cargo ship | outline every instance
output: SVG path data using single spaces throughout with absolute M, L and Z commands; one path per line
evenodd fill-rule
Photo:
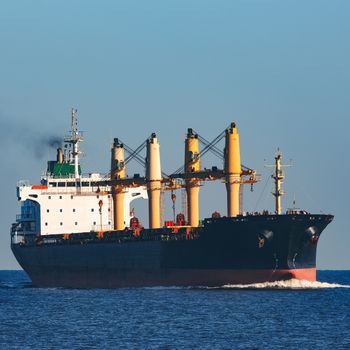
M 111 165 L 109 174 L 91 173 L 83 175 L 79 161 L 80 147 L 83 136 L 77 127 L 76 110 L 72 109 L 70 134 L 63 138 L 64 147 L 57 148 L 56 159 L 48 162 L 47 169 L 40 182 L 34 185 L 22 180 L 17 183 L 17 197 L 21 204 L 21 211 L 11 229 L 11 249 L 18 262 L 31 279 L 34 286 L 45 287 L 94 288 L 140 287 L 149 286 L 217 286 L 294 279 L 316 281 L 316 253 L 318 241 L 322 232 L 333 219 L 333 215 L 313 214 L 294 208 L 282 213 L 281 200 L 283 193 L 281 185 L 284 178 L 281 162 L 281 152 L 276 153 L 273 172 L 275 204 L 274 212 L 264 211 L 251 213 L 245 212 L 242 203 L 242 189 L 245 184 L 252 186 L 260 179 L 256 171 L 241 164 L 240 141 L 236 124 L 232 123 L 210 143 L 192 129 L 188 129 L 185 141 L 184 164 L 170 176 L 161 171 L 160 146 L 157 136 L 154 132 L 136 149 L 132 149 L 119 139 L 115 138 L 111 150 Z M 199 192 L 205 181 L 224 181 L 227 194 L 227 212 L 225 216 L 215 211 L 210 217 L 199 220 Z M 148 228 L 143 227 L 131 207 L 132 200 L 148 200 Z M 201 169 L 201 158 L 210 151 L 223 160 L 223 168 Z M 169 193 L 173 204 L 173 220 L 163 220 L 162 199 L 165 193 Z M 126 175 L 127 164 L 134 159 L 145 167 L 145 174 Z M 179 189 L 184 195 L 184 212 L 175 213 L 176 194 Z M 223 150 L 216 145 L 222 140 L 226 140 Z M 145 148 L 146 158 L 140 155 Z

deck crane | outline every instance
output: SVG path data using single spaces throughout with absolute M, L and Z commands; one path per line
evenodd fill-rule
M 199 210 L 198 199 L 200 187 L 203 181 L 225 180 L 227 192 L 227 199 L 228 217 L 240 215 L 240 187 L 244 184 L 254 184 L 259 180 L 256 171 L 240 164 L 239 135 L 235 123 L 231 123 L 229 127 L 224 130 L 210 142 L 191 129 L 188 129 L 185 145 L 185 160 L 183 165 L 170 175 L 161 171 L 160 160 L 160 151 L 157 137 L 155 132 L 134 150 L 119 139 L 115 139 L 112 151 L 111 176 L 109 180 L 101 180 L 99 185 L 108 185 L 112 186 L 113 199 L 115 203 L 115 229 L 119 229 L 125 224 L 121 222 L 122 205 L 118 203 L 122 200 L 125 188 L 131 187 L 146 186 L 149 197 L 149 222 L 151 228 L 160 228 L 160 202 L 159 197 L 161 191 L 172 191 L 182 188 L 186 189 L 188 201 L 188 217 L 190 226 L 195 227 L 199 225 Z M 224 161 L 224 169 L 213 167 L 209 169 L 201 169 L 200 159 L 210 151 Z M 145 176 L 141 177 L 137 174 L 132 177 L 127 177 L 125 167 L 133 158 L 146 169 Z M 225 147 L 222 152 L 216 145 L 225 138 Z M 146 148 L 146 160 L 139 154 Z M 205 146 L 199 152 L 199 142 Z M 124 160 L 124 149 L 129 154 Z

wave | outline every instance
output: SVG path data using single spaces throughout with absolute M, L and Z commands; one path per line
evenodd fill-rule
M 142 289 L 158 291 L 166 290 L 203 289 L 213 290 L 218 289 L 229 289 L 233 290 L 235 289 L 239 290 L 243 289 L 250 290 L 300 290 L 326 289 L 345 288 L 350 288 L 350 285 L 344 285 L 336 283 L 323 282 L 319 281 L 313 281 L 294 279 L 290 279 L 288 280 L 278 281 L 247 284 L 228 284 L 220 286 L 159 286 L 139 287 L 135 287 L 135 289 Z M 0 281 L 0 289 L 32 288 L 34 286 L 29 282 L 12 282 L 8 281 L 4 282 Z M 44 288 L 47 289 L 72 289 L 70 288 Z
M 350 288 L 350 285 L 344 285 L 336 283 L 323 282 L 317 281 L 313 281 L 294 279 L 287 280 L 270 282 L 266 282 L 249 284 L 232 284 L 224 285 L 220 287 L 214 287 L 212 288 L 233 289 L 286 289 L 296 290 L 319 289 L 323 289 L 346 288 Z
M 31 282 L 26 282 L 28 281 L 22 282 L 12 282 L 8 281 L 4 282 L 0 281 L 0 289 L 13 289 L 24 288 L 28 288 L 32 286 Z
M 263 289 L 268 290 L 302 290 L 325 289 L 346 288 L 350 288 L 350 285 L 343 285 L 338 283 L 334 283 L 317 281 L 312 281 L 296 279 L 290 279 L 279 281 L 267 282 L 248 284 L 230 284 L 219 286 L 160 286 L 144 287 L 141 289 L 154 290 L 163 290 L 204 289 L 210 289 L 208 290 L 217 289 L 250 289 L 259 290 Z

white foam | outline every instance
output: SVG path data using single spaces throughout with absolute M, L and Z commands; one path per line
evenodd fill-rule
M 147 287 L 141 287 L 143 289 L 152 290 L 178 290 L 187 289 L 191 287 L 175 286 L 149 286 Z M 136 288 L 140 288 L 140 287 L 136 287 Z
M 233 284 L 225 285 L 218 288 L 239 289 L 294 289 L 298 290 L 303 289 L 313 289 L 346 288 L 350 288 L 350 285 L 340 285 L 342 284 L 324 282 L 303 280 L 295 279 L 288 279 L 290 280 L 280 281 L 268 282 L 249 284 Z

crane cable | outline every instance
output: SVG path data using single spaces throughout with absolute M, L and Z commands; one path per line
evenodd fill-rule
M 199 151 L 199 156 L 201 157 L 205 155 L 207 152 L 219 142 L 220 142 L 225 135 L 226 129 L 222 132 L 204 147 L 200 153 Z M 192 162 L 190 161 L 189 161 L 183 165 L 176 170 L 170 175 L 175 175 L 180 173 L 183 172 L 186 166 Z M 196 134 L 198 135 L 197 132 Z
M 124 147 L 129 149 L 126 149 L 129 154 L 129 155 L 125 160 L 126 165 L 129 161 L 135 157 L 138 157 L 139 153 L 146 147 L 147 141 L 145 141 L 139 145 L 135 150 L 133 150 L 128 146 L 124 143 L 124 145 L 127 147 Z
M 255 212 L 258 206 L 259 205 L 262 198 L 265 192 L 267 185 L 268 184 L 270 179 L 271 179 L 271 176 L 268 176 L 266 181 L 264 185 L 264 187 L 258 199 L 254 208 L 254 212 Z
M 224 161 L 224 152 L 219 149 L 216 145 L 211 145 L 210 147 L 210 151 L 222 160 Z M 200 135 L 195 131 L 194 131 L 198 136 L 199 141 L 205 146 L 209 146 L 210 142 Z M 248 167 L 243 164 L 241 164 L 241 167 L 245 170 L 254 170 Z
M 120 140 L 123 144 L 126 151 L 129 155 L 125 160 L 125 164 L 129 163 L 132 159 L 135 159 L 139 164 L 145 168 L 146 168 L 146 163 L 145 159 L 140 156 L 139 153 L 146 147 L 147 143 L 147 138 L 146 141 L 145 141 L 141 144 L 134 150 L 130 147 Z M 169 175 L 162 171 L 162 173 L 161 171 L 162 177 L 169 177 Z

